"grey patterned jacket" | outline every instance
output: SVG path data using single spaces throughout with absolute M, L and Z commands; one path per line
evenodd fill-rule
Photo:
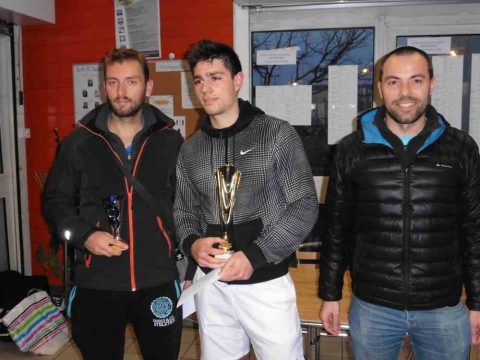
M 181 249 L 187 255 L 191 256 L 191 246 L 198 238 L 210 236 L 221 236 L 221 229 L 219 223 L 219 212 L 214 177 L 215 171 L 227 161 L 233 164 L 241 173 L 241 179 L 235 204 L 233 225 L 229 240 L 237 251 L 243 251 L 253 266 L 254 272 L 250 280 L 233 283 L 253 283 L 265 281 L 284 275 L 288 270 L 287 258 L 295 251 L 312 229 L 318 214 L 318 203 L 311 171 L 301 140 L 292 126 L 286 122 L 266 115 L 259 109 L 240 99 L 240 117 L 232 127 L 220 130 L 212 128 L 208 116 L 204 121 L 201 128 L 182 146 L 177 165 L 177 187 L 174 208 L 175 222 Z

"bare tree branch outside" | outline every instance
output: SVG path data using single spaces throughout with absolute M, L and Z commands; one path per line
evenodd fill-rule
M 358 113 L 372 107 L 373 101 L 374 32 L 374 28 L 348 28 L 346 29 L 326 29 L 255 32 L 252 37 L 252 79 L 253 93 L 255 98 L 255 86 L 269 86 L 294 84 L 301 85 L 312 85 L 312 100 L 313 104 L 311 122 L 311 126 L 295 126 L 303 141 L 314 175 L 328 175 L 328 167 L 331 149 L 327 143 L 328 115 L 328 67 L 332 65 L 357 65 L 359 70 L 358 77 Z M 297 47 L 296 64 L 288 65 L 258 65 L 256 59 L 257 50 L 266 50 Z

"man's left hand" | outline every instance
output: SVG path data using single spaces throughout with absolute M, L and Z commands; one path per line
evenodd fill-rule
M 251 276 L 253 272 L 253 267 L 248 259 L 242 251 L 238 251 L 233 254 L 228 260 L 226 264 L 223 265 L 219 274 L 220 280 L 228 282 L 238 280 L 248 280 Z
M 469 318 L 471 330 L 472 340 L 472 345 L 475 345 L 480 344 L 480 311 L 469 310 Z

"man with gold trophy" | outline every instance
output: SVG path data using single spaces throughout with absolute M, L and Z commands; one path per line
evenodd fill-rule
M 194 297 L 199 323 L 202 359 L 247 359 L 252 344 L 257 359 L 303 359 L 302 338 L 293 282 L 288 272 L 287 260 L 310 232 L 317 218 L 318 204 L 311 171 L 300 139 L 293 127 L 286 122 L 269 116 L 249 103 L 238 98 L 238 93 L 244 80 L 238 56 L 229 46 L 203 39 L 193 47 L 188 57 L 196 94 L 206 113 L 201 128 L 182 146 L 177 163 L 177 185 L 174 209 L 175 224 L 182 251 L 193 259 L 198 266 L 193 279 L 194 283 L 202 278 L 213 269 L 220 268 L 219 279 L 206 287 Z

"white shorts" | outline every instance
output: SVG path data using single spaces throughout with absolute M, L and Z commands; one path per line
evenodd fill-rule
M 230 285 L 217 281 L 195 296 L 195 304 L 199 321 L 199 327 L 201 346 L 201 360 L 236 360 L 249 353 L 251 341 L 257 360 L 292 360 L 303 359 L 303 347 L 301 327 L 296 302 L 296 296 L 293 282 L 289 273 L 285 276 L 261 283 L 244 285 Z M 206 275 L 198 268 L 194 277 L 194 281 Z

